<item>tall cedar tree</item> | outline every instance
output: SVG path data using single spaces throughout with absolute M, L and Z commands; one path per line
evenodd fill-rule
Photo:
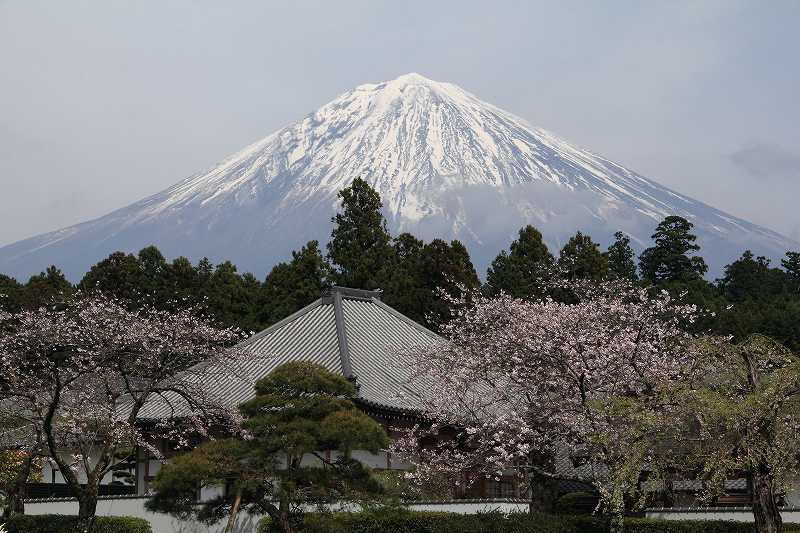
M 236 266 L 228 260 L 217 266 L 208 279 L 205 292 L 209 315 L 213 316 L 218 323 L 224 325 L 237 325 L 245 330 L 253 331 L 260 328 L 253 315 L 256 298 L 261 286 L 258 280 L 249 272 L 239 276 Z
M 381 212 L 382 204 L 380 195 L 365 181 L 357 177 L 350 186 L 340 191 L 337 196 L 341 199 L 341 211 L 332 218 L 334 225 L 328 245 L 328 257 L 334 268 L 333 279 L 337 284 L 356 288 L 373 289 L 380 287 L 385 278 L 392 257 L 391 240 L 384 217 Z
M 630 237 L 622 232 L 617 230 L 614 235 L 615 240 L 608 248 L 606 254 L 611 275 L 618 279 L 636 281 L 638 278 L 634 252 L 630 245 Z
M 707 265 L 701 256 L 689 256 L 701 249 L 695 242 L 697 237 L 691 233 L 693 226 L 690 222 L 680 216 L 667 216 L 657 227 L 655 232 L 652 236 L 655 242 L 655 246 L 645 249 L 640 256 L 639 266 L 643 279 L 653 283 L 659 283 L 677 281 L 687 281 L 701 278 L 707 272 Z
M 266 278 L 261 292 L 257 315 L 258 322 L 264 326 L 272 324 L 288 316 L 317 299 L 329 284 L 330 272 L 330 267 L 320 252 L 318 241 L 312 240 L 298 251 L 292 251 L 292 261 L 277 264 L 270 272 Z
M 459 299 L 480 286 L 480 282 L 465 246 L 459 241 L 455 240 L 450 243 L 440 239 L 435 239 L 424 246 L 422 253 L 419 277 L 422 281 L 425 315 L 424 324 L 434 331 L 438 331 L 440 325 L 452 318 L 450 299 Z
M 558 266 L 562 276 L 566 279 L 571 280 L 585 279 L 597 281 L 607 278 L 609 270 L 608 259 L 599 249 L 599 245 L 592 240 L 590 236 L 578 231 L 560 251 Z
M 155 495 L 147 504 L 148 508 L 183 517 L 194 516 L 212 523 L 228 515 L 228 531 L 233 529 L 238 509 L 245 508 L 254 513 L 267 514 L 280 532 L 287 533 L 294 531 L 294 519 L 302 506 L 363 499 L 381 493 L 381 486 L 361 463 L 352 458 L 351 451 L 364 450 L 375 453 L 389 444 L 382 426 L 355 407 L 353 400 L 356 394 L 354 385 L 340 375 L 308 362 L 290 362 L 280 366 L 255 384 L 256 396 L 239 407 L 245 419 L 244 426 L 252 437 L 248 440 L 229 439 L 207 443 L 165 465 L 154 479 Z M 228 489 L 220 496 L 198 507 L 196 500 L 197 487 L 216 485 Z
M 423 253 L 425 245 L 423 241 L 408 233 L 402 233 L 393 239 L 392 244 L 394 260 L 394 265 L 386 282 L 383 299 L 386 303 L 420 324 L 425 324 L 427 309 L 427 305 L 430 300 L 430 290 L 422 276 Z
M 503 250 L 493 261 L 487 272 L 487 291 L 494 296 L 502 291 L 512 296 L 522 298 L 535 298 L 543 295 L 542 285 L 550 276 L 554 262 L 554 258 L 543 241 L 541 233 L 533 226 L 529 225 L 519 230 L 518 238 L 511 243 L 509 251 Z
M 466 248 L 460 241 L 447 242 L 437 238 L 427 244 L 406 232 L 393 240 L 394 265 L 387 280 L 384 301 L 405 315 L 433 330 L 438 332 L 439 325 L 451 317 L 451 309 L 447 300 L 452 298 L 459 299 L 464 288 L 470 291 L 479 286 L 479 280 Z

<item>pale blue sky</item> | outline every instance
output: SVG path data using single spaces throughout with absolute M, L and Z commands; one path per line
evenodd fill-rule
M 0 0 L 0 245 L 103 214 L 159 190 L 214 163 L 247 144 L 299 118 L 344 91 L 362 83 L 383 81 L 413 70 L 438 81 L 452 81 L 487 101 L 691 196 L 800 240 L 800 104 L 800 1 L 552 1 L 335 1 L 72 1 Z

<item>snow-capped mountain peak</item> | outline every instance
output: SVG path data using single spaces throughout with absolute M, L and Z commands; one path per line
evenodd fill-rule
M 360 176 L 380 192 L 391 227 L 396 231 L 409 230 L 423 237 L 459 238 L 467 244 L 480 268 L 510 241 L 520 225 L 536 224 L 555 248 L 578 229 L 588 232 L 604 243 L 616 229 L 626 231 L 640 247 L 647 243 L 655 225 L 666 215 L 679 214 L 693 221 L 707 250 L 720 257 L 706 257 L 717 267 L 747 247 L 775 256 L 797 244 L 777 234 L 721 212 L 668 189 L 598 155 L 576 147 L 450 83 L 436 82 L 414 72 L 381 83 L 361 85 L 343 94 L 298 121 L 254 143 L 205 172 L 198 173 L 157 194 L 93 221 L 0 248 L 0 270 L 23 276 L 55 262 L 76 278 L 91 264 L 116 249 L 135 250 L 151 243 L 160 246 L 166 255 L 228 259 L 260 274 L 311 238 L 325 240 L 330 230 L 330 218 L 336 206 L 336 193 Z

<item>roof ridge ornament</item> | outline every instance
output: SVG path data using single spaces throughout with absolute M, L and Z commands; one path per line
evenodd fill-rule
M 335 297 L 337 294 L 344 298 L 368 300 L 374 299 L 381 300 L 383 293 L 383 289 L 378 289 L 370 290 L 353 288 L 335 285 L 334 285 L 325 290 L 323 297 Z

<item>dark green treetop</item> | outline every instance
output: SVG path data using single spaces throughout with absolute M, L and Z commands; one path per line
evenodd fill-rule
M 609 270 L 608 259 L 599 249 L 599 245 L 592 240 L 590 236 L 578 231 L 561 250 L 558 261 L 558 266 L 562 276 L 569 280 L 583 279 L 592 280 L 601 280 L 607 277 Z
M 541 283 L 551 275 L 554 259 L 543 240 L 542 235 L 537 229 L 529 225 L 519 230 L 518 238 L 511 243 L 509 251 L 502 251 L 493 261 L 487 272 L 487 291 L 491 294 L 498 294 L 501 290 L 515 297 L 528 298 L 542 296 Z
M 22 302 L 23 307 L 30 309 L 34 309 L 70 295 L 74 292 L 74 288 L 59 269 L 55 266 L 49 266 L 46 271 L 31 277 L 24 287 Z
M 800 252 L 794 251 L 787 251 L 785 258 L 781 260 L 781 264 L 786 272 L 794 293 L 800 293 Z
M 441 239 L 435 239 L 423 247 L 420 264 L 419 278 L 423 289 L 422 297 L 425 314 L 425 320 L 421 322 L 433 330 L 438 332 L 439 325 L 451 318 L 451 310 L 448 298 L 458 299 L 463 295 L 463 291 L 470 291 L 479 287 L 480 282 L 465 246 L 459 240 L 454 240 L 449 243 Z
M 653 283 L 684 281 L 701 278 L 706 272 L 708 268 L 702 257 L 692 255 L 701 248 L 696 243 L 696 237 L 691 231 L 694 225 L 680 216 L 667 216 L 657 227 L 653 237 L 655 244 L 641 253 L 639 260 L 639 268 L 643 279 Z
M 380 195 L 365 181 L 357 177 L 350 186 L 340 191 L 337 196 L 341 199 L 341 211 L 332 218 L 334 225 L 328 245 L 328 258 L 334 267 L 333 278 L 336 284 L 355 288 L 372 289 L 379 288 L 386 275 L 386 271 L 391 260 L 392 252 L 390 243 L 391 239 L 385 220 L 381 212 L 382 205 Z
M 618 230 L 614 235 L 615 240 L 608 248 L 606 253 L 610 274 L 617 279 L 624 279 L 634 281 L 638 279 L 634 252 L 630 245 L 630 237 Z
M 408 233 L 402 233 L 393 239 L 392 243 L 393 255 L 393 266 L 383 287 L 384 291 L 383 301 L 410 318 L 421 324 L 425 324 L 427 302 L 429 301 L 429 289 L 425 281 L 422 277 L 422 261 L 425 242 Z
M 92 266 L 79 283 L 78 288 L 84 292 L 94 290 L 110 293 L 125 301 L 137 300 L 145 294 L 143 284 L 141 264 L 136 256 L 117 251 Z
M 329 281 L 331 274 L 330 267 L 320 251 L 318 241 L 312 239 L 298 251 L 293 251 L 291 261 L 277 264 L 266 277 L 260 296 L 257 314 L 258 322 L 264 326 L 272 324 L 288 316 L 317 299 L 329 285 Z
M 732 302 L 740 302 L 750 299 L 762 299 L 778 295 L 785 290 L 785 273 L 778 269 L 770 267 L 770 260 L 763 256 L 755 257 L 750 250 L 746 250 L 741 257 L 724 268 L 724 275 L 721 279 L 717 280 L 717 284 L 725 298 Z
M 0 274 L 0 311 L 12 312 L 12 313 L 20 311 L 23 305 L 23 287 L 15 278 Z

